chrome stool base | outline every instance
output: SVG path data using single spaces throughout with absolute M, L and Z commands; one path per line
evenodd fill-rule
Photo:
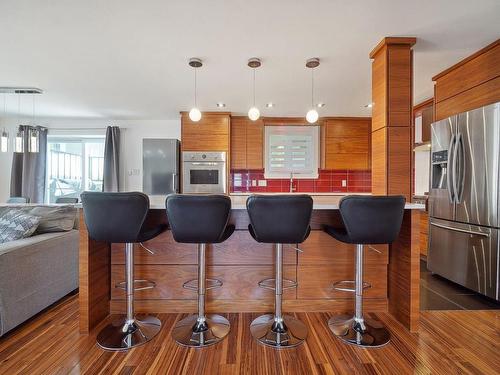
M 303 343 L 307 336 L 308 330 L 304 323 L 292 316 L 288 315 L 284 315 L 281 324 L 277 323 L 273 314 L 267 314 L 258 317 L 251 323 L 250 328 L 252 336 L 260 343 L 264 345 L 276 348 L 289 348 L 297 346 Z
M 140 316 L 134 319 L 131 324 L 127 323 L 126 316 L 122 316 L 105 327 L 100 331 L 97 337 L 97 342 L 100 347 L 106 350 L 117 351 L 127 350 L 131 348 L 139 346 L 149 341 L 158 334 L 161 328 L 161 323 L 158 318 L 150 316 Z
M 330 329 L 338 338 L 347 343 L 362 347 L 380 347 L 389 343 L 390 339 L 390 334 L 386 328 L 379 322 L 375 320 L 363 317 L 364 329 L 355 327 L 359 325 L 352 316 L 346 315 L 339 315 L 333 317 L 327 322 Z
M 172 334 L 173 339 L 180 345 L 188 347 L 200 348 L 216 344 L 222 340 L 230 332 L 230 323 L 225 317 L 218 315 L 212 315 L 210 314 L 205 316 L 205 321 L 201 323 L 198 322 L 198 315 L 191 315 L 179 321 L 173 329 Z

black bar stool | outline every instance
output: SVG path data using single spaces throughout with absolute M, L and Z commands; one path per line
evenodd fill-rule
M 363 317 L 363 290 L 371 286 L 363 281 L 363 249 L 365 244 L 390 244 L 396 239 L 399 233 L 404 213 L 405 198 L 401 196 L 348 196 L 341 199 L 339 206 L 344 228 L 336 228 L 326 225 L 324 229 L 327 233 L 339 241 L 351 244 L 356 244 L 356 256 L 354 289 L 345 287 L 346 284 L 352 284 L 352 281 L 341 281 L 334 283 L 334 289 L 355 293 L 355 311 L 354 316 L 340 315 L 332 317 L 328 323 L 330 330 L 338 337 L 348 343 L 364 347 L 378 347 L 387 344 L 390 340 L 390 335 L 386 328 L 378 321 Z
M 275 292 L 275 313 L 260 316 L 253 321 L 250 327 L 252 336 L 262 344 L 277 348 L 293 347 L 302 343 L 307 336 L 308 329 L 301 321 L 290 315 L 283 315 L 282 310 L 283 278 L 283 244 L 298 244 L 303 242 L 308 236 L 311 230 L 309 224 L 312 212 L 313 204 L 312 198 L 307 195 L 253 195 L 247 199 L 247 210 L 250 218 L 249 231 L 253 238 L 260 243 L 271 243 L 275 245 L 276 252 L 274 288 Z M 287 288 L 296 287 L 296 282 L 289 282 Z M 260 282 L 259 286 L 266 287 L 264 282 Z
M 222 281 L 215 279 L 206 279 L 206 244 L 222 243 L 231 236 L 235 228 L 233 224 L 228 224 L 231 207 L 231 201 L 229 197 L 221 195 L 187 195 L 175 194 L 167 197 L 166 202 L 166 208 L 169 224 L 175 241 L 181 243 L 198 243 L 198 280 L 191 280 L 183 284 L 185 288 L 197 290 L 198 296 L 198 311 L 197 315 L 191 315 L 177 323 L 172 332 L 173 339 L 180 345 L 190 347 L 203 347 L 219 343 L 230 331 L 230 322 L 223 316 L 211 314 L 205 315 L 205 296 L 206 290 L 222 286 Z
M 156 317 L 146 316 L 134 317 L 134 290 L 150 289 L 155 286 L 154 282 L 134 279 L 134 243 L 141 243 L 155 237 L 167 229 L 167 225 L 160 225 L 148 228 L 143 226 L 149 207 L 149 199 L 147 195 L 137 192 L 120 193 L 82 192 L 81 197 L 85 221 L 89 235 L 93 240 L 114 243 L 125 243 L 126 258 L 125 262 L 126 272 L 126 281 L 116 286 L 123 284 L 126 291 L 126 316 L 121 317 L 101 330 L 97 337 L 97 344 L 104 349 L 113 351 L 130 349 L 145 343 L 150 340 L 160 331 L 161 323 Z M 133 285 L 138 282 L 142 284 L 150 284 L 136 289 Z

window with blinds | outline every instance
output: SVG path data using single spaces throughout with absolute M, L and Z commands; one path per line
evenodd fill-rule
M 265 126 L 265 178 L 289 178 L 292 173 L 295 178 L 318 178 L 319 156 L 319 126 Z

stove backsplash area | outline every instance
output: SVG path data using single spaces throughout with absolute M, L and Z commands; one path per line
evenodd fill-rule
M 371 170 L 320 170 L 318 179 L 293 179 L 293 192 L 316 193 L 367 193 L 371 192 Z M 264 170 L 237 170 L 235 169 L 230 171 L 231 192 L 281 192 L 285 193 L 290 192 L 290 179 L 264 179 Z

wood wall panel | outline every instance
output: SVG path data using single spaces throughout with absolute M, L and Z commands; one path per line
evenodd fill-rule
M 388 159 L 388 177 L 389 175 L 387 193 L 389 195 L 397 195 L 401 194 L 406 196 L 407 201 L 411 201 L 412 192 L 411 191 L 411 186 L 408 182 L 411 177 L 412 172 L 412 150 L 410 146 L 412 144 L 411 135 L 412 127 L 388 127 L 388 153 L 390 157 Z
M 254 265 L 258 259 L 258 264 L 274 264 L 275 258 L 275 250 L 273 244 L 258 244 L 246 230 L 236 230 L 228 240 L 220 244 L 208 245 L 206 253 L 208 265 Z M 156 254 L 151 254 L 140 246 L 135 244 L 134 260 L 136 264 L 163 264 L 196 265 L 198 261 L 196 244 L 181 244 L 174 241 L 171 231 L 166 231 L 154 239 L 145 243 L 146 247 L 152 250 Z M 124 244 L 112 244 L 112 264 L 124 264 Z M 285 264 L 296 264 L 297 255 L 295 250 L 291 250 L 288 246 L 284 246 L 284 251 L 283 255 Z
M 390 253 L 388 272 L 388 287 L 389 309 L 390 313 L 406 327 L 412 332 L 418 332 L 420 305 L 420 253 L 419 245 L 420 225 L 420 211 L 416 210 L 406 210 L 404 214 L 403 221 L 400 233 L 398 237 L 394 243 L 390 245 Z
M 323 231 L 312 231 L 310 235 L 304 243 L 300 244 L 300 248 L 304 251 L 298 256 L 298 262 L 299 266 L 306 265 L 348 264 L 354 266 L 355 254 L 355 245 L 343 243 L 335 239 Z M 365 247 L 364 259 L 366 264 L 388 265 L 388 245 L 371 245 Z
M 403 194 L 409 202 L 412 194 L 412 151 L 413 147 L 412 124 L 412 99 L 413 53 L 411 49 L 415 42 L 416 38 L 384 38 L 376 47 L 369 56 L 373 59 L 372 66 L 372 98 L 374 105 L 372 111 L 372 193 L 379 195 L 386 195 Z
M 354 264 L 347 264 L 337 263 L 339 264 L 316 265 L 300 265 L 297 272 L 299 285 L 297 291 L 297 299 L 324 299 L 349 298 L 353 296 L 352 293 L 340 291 L 333 289 L 333 283 L 342 280 L 354 280 L 355 274 L 355 269 Z M 366 298 L 387 298 L 387 266 L 384 264 L 366 264 L 364 267 L 364 281 L 373 284 L 371 288 L 365 289 L 364 294 Z
M 108 243 L 100 242 L 89 238 L 83 214 L 83 210 L 79 208 L 79 303 L 80 307 L 79 324 L 79 328 L 80 332 L 86 334 L 109 314 L 110 284 L 110 247 Z
M 442 72 L 434 77 L 435 85 L 434 89 L 435 93 L 435 120 L 440 120 L 456 114 L 477 108 L 500 101 L 500 38 L 496 41 Z
M 236 169 L 263 169 L 264 137 L 264 123 L 262 119 L 255 121 L 250 121 L 247 117 L 237 116 L 231 116 L 231 168 Z
M 372 169 L 371 167 L 372 174 L 372 194 L 377 195 L 385 195 L 388 188 L 387 181 L 388 177 L 387 160 L 388 160 L 387 145 L 388 140 L 387 133 L 387 127 L 384 127 L 377 130 L 372 133 Z
M 265 300 L 273 297 L 274 291 L 258 287 L 258 282 L 267 278 L 274 277 L 274 266 L 268 265 L 246 266 L 207 266 L 207 278 L 219 278 L 224 283 L 221 288 L 207 290 L 207 299 L 252 300 Z M 157 284 L 155 288 L 136 292 L 135 299 L 172 299 L 176 300 L 189 299 L 197 299 L 196 291 L 183 288 L 183 283 L 189 280 L 197 278 L 197 266 L 191 265 L 135 265 L 135 279 L 145 279 L 153 281 Z M 124 266 L 112 265 L 112 299 L 124 299 L 126 294 L 123 290 L 114 287 L 116 283 L 124 280 Z M 296 281 L 296 266 L 284 265 L 284 277 Z M 296 289 L 286 289 L 284 293 L 284 299 L 296 299 Z

